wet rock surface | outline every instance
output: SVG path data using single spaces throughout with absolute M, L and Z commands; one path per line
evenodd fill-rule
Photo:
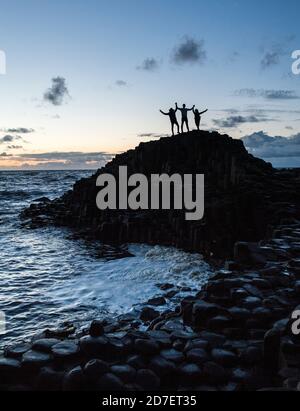
M 264 266 L 252 268 L 247 264 L 233 271 L 221 270 L 216 273 L 203 290 L 183 301 L 178 310 L 158 313 L 158 320 L 152 321 L 146 315 L 144 324 L 149 328 L 143 331 L 134 320 L 110 324 L 108 320 L 95 320 L 85 332 L 79 331 L 48 330 L 29 342 L 6 348 L 4 357 L 0 359 L 0 389 L 10 389 L 20 386 L 30 390 L 108 390 L 115 391 L 150 390 L 242 391 L 298 391 L 300 384 L 300 338 L 292 333 L 292 313 L 299 308 L 299 297 L 297 285 L 300 280 L 300 256 L 294 251 L 296 245 L 300 243 L 300 222 L 293 220 L 276 227 L 269 239 L 257 244 L 254 251 L 258 255 L 261 248 L 272 248 L 273 259 L 266 261 Z M 286 259 L 276 257 L 278 240 L 284 240 Z M 285 236 L 288 229 L 292 230 L 293 236 Z M 192 306 L 186 311 L 187 304 Z

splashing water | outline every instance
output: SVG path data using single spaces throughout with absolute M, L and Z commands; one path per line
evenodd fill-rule
M 35 230 L 29 230 L 22 228 L 18 217 L 21 210 L 39 197 L 56 198 L 71 188 L 75 181 L 92 173 L 88 171 L 60 171 L 37 171 L 35 172 L 0 172 L 0 179 L 0 312 L 5 313 L 6 323 L 6 330 L 0 337 L 0 347 L 12 342 L 20 341 L 45 328 L 58 326 L 65 321 L 77 322 L 81 324 L 106 314 L 115 315 L 129 312 L 137 305 L 163 293 L 157 285 L 164 283 L 174 284 L 178 289 L 178 300 L 192 289 L 199 289 L 207 280 L 211 273 L 209 265 L 203 261 L 200 255 L 187 253 L 168 247 L 129 244 L 128 248 L 133 257 L 109 260 L 98 257 L 99 243 L 90 244 L 85 241 L 72 239 L 69 230 L 52 227 L 45 227 Z M 176 304 L 176 297 L 172 303 Z

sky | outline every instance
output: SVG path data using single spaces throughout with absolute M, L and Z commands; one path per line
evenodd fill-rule
M 228 134 L 235 138 L 245 138 L 256 141 L 255 153 L 278 166 L 300 166 L 300 76 L 292 73 L 292 52 L 300 49 L 299 21 L 300 5 L 298 0 L 278 0 L 209 0 L 150 0 L 0 0 L 0 73 L 6 56 L 6 74 L 0 74 L 0 169 L 58 169 L 97 168 L 115 154 L 135 147 L 141 142 L 171 133 L 168 118 L 159 113 L 159 109 L 167 110 L 176 103 L 210 110 L 203 117 L 202 128 Z M 192 115 L 189 122 L 194 126 Z

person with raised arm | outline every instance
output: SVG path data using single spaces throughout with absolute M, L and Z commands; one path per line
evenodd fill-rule
M 172 130 L 172 134 L 174 137 L 174 127 L 176 124 L 178 133 L 179 135 L 180 129 L 179 131 L 179 126 L 176 115 L 177 109 L 177 107 L 175 111 L 173 108 L 170 108 L 168 113 L 165 112 L 161 110 L 158 110 L 164 115 L 169 116 L 171 124 Z
M 193 108 L 193 110 L 195 121 L 196 126 L 198 131 L 200 130 L 201 116 L 207 112 L 209 110 L 207 109 L 203 111 L 201 112 L 200 113 L 198 109 Z
M 188 132 L 190 131 L 189 128 L 188 117 L 188 113 L 189 111 L 193 111 L 195 107 L 195 105 L 191 108 L 190 109 L 186 108 L 186 106 L 184 103 L 182 108 L 179 108 L 177 102 L 176 105 L 176 111 L 179 110 L 180 110 L 182 115 L 181 127 L 181 131 L 183 134 L 184 125 L 185 123 Z

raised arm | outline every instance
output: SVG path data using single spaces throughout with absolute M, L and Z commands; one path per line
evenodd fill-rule
M 208 110 L 207 108 L 206 110 L 200 113 L 200 115 L 205 114 Z
M 191 108 L 186 110 L 190 111 L 194 111 L 195 107 L 195 105 Z
M 168 115 L 170 114 L 163 112 L 165 111 L 159 110 L 163 115 Z

